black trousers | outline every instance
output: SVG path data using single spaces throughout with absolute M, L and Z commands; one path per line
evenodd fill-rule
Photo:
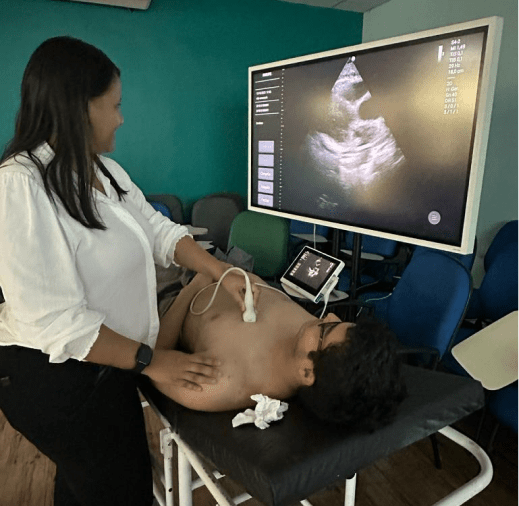
M 134 376 L 128 372 L 70 359 L 61 364 L 49 364 L 47 355 L 39 351 L 17 346 L 0 346 L 0 408 L 12 426 L 21 433 L 57 465 L 54 497 L 54 506 L 149 506 L 153 503 L 151 468 L 143 415 Z

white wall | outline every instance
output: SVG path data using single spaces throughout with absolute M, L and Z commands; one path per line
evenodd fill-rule
M 518 0 L 391 0 L 364 15 L 363 42 L 385 38 L 490 16 L 500 16 L 504 18 L 504 24 L 495 94 L 477 229 L 478 253 L 473 271 L 475 286 L 479 285 L 483 274 L 482 259 L 491 241 L 504 222 L 518 218 L 518 32 Z

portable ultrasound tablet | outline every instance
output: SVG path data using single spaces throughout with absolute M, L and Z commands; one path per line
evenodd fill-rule
M 316 303 L 325 298 L 326 300 L 338 281 L 338 275 L 344 267 L 344 262 L 338 259 L 308 246 L 305 246 L 281 278 L 281 282 L 284 289 L 291 295 L 301 297 L 305 297 Z

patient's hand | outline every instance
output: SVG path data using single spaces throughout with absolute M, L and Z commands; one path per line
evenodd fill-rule
M 144 369 L 143 374 L 146 374 L 155 383 L 161 385 L 173 385 L 197 391 L 202 391 L 202 384 L 216 384 L 220 375 L 219 368 L 221 361 L 213 359 L 202 353 L 193 354 L 189 354 L 174 350 L 156 349 L 151 362 L 149 366 Z

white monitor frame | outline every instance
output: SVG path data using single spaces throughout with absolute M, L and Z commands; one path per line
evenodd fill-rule
M 475 239 L 487 146 L 501 39 L 503 19 L 499 17 L 486 18 L 386 39 L 279 61 L 249 67 L 249 137 L 248 202 L 248 209 L 260 212 L 344 230 L 462 254 L 472 253 Z M 403 43 L 411 41 L 444 35 L 484 26 L 488 27 L 487 37 L 480 83 L 479 97 L 476 109 L 477 121 L 475 130 L 471 163 L 469 170 L 470 177 L 468 182 L 466 203 L 460 245 L 454 245 L 370 229 L 283 212 L 255 205 L 252 201 L 252 124 L 253 120 L 252 77 L 253 72 L 274 67 L 311 61 L 317 59 L 358 52 L 363 50 Z

